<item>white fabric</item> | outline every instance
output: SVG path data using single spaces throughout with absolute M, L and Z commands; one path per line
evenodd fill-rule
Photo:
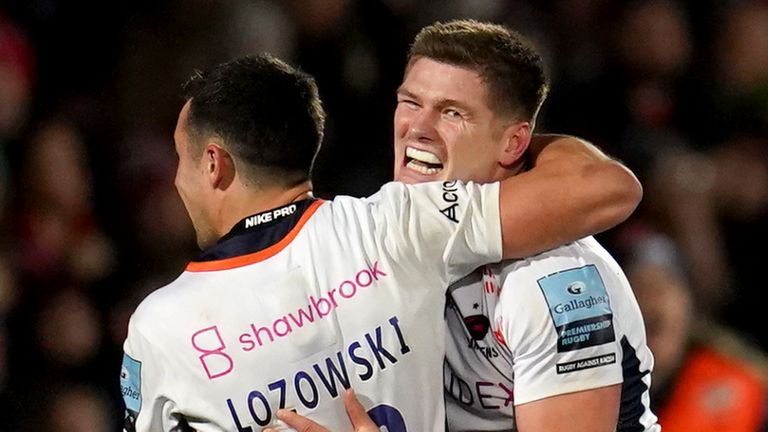
M 449 288 L 449 301 L 446 317 L 449 327 L 449 337 L 444 375 L 448 421 L 450 431 L 515 431 L 514 406 L 557 395 L 638 380 L 638 396 L 624 402 L 623 410 L 630 410 L 626 403 L 637 404 L 642 413 L 640 422 L 646 431 L 660 430 L 649 408 L 648 390 L 653 359 L 647 346 L 642 316 L 630 286 L 618 264 L 593 238 L 587 238 L 530 258 L 485 266 Z M 473 340 L 464 321 L 481 322 L 484 315 L 492 327 L 480 340 Z M 622 367 L 639 360 L 639 368 Z M 625 351 L 621 342 L 623 338 L 632 350 Z M 633 350 L 633 358 L 624 358 Z
M 185 271 L 178 279 L 147 297 L 131 317 L 122 382 L 127 405 L 138 407 L 136 391 L 140 392 L 140 409 L 136 424 L 136 431 L 169 431 L 178 426 L 182 417 L 197 431 L 257 431 L 268 425 L 278 425 L 274 413 L 279 407 L 293 408 L 335 431 L 351 430 L 341 397 L 344 387 L 352 386 L 367 409 L 379 406 L 374 414 L 384 418 L 390 432 L 444 430 L 441 372 L 446 335 L 444 320 L 445 288 L 483 263 L 499 261 L 502 253 L 498 203 L 498 185 L 479 185 L 448 182 L 407 186 L 391 182 L 369 199 L 342 197 L 322 204 L 284 250 L 265 260 L 226 270 L 199 272 Z M 405 425 L 398 426 L 398 414 L 402 416 Z

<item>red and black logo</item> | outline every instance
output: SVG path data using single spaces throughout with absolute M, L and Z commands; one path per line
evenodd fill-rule
M 473 315 L 471 316 L 464 317 L 464 323 L 469 333 L 474 340 L 480 340 L 484 339 L 490 327 L 490 321 L 488 317 L 484 315 Z

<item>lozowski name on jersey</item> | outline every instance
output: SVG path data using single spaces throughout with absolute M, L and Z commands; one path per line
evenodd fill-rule
M 581 309 L 589 309 L 595 306 L 608 303 L 608 296 L 591 296 L 584 300 L 580 300 L 575 299 L 570 301 L 566 303 L 562 303 L 556 304 L 553 308 L 554 312 L 560 314 Z
M 277 409 L 296 407 L 300 405 L 310 410 L 317 407 L 321 398 L 328 396 L 335 399 L 351 386 L 350 375 L 357 375 L 361 381 L 367 381 L 395 364 L 411 351 L 397 317 L 393 315 L 387 322 L 364 334 L 345 348 L 307 367 L 295 371 L 270 383 L 264 388 L 253 389 L 246 393 L 225 401 L 237 432 L 252 432 L 271 423 Z

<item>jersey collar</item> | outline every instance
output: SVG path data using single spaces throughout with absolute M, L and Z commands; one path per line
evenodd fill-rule
M 246 217 L 240 221 L 214 245 L 205 250 L 190 264 L 230 259 L 236 257 L 256 253 L 272 247 L 288 235 L 299 223 L 309 208 L 316 208 L 312 204 L 320 202 L 313 198 L 295 202 Z

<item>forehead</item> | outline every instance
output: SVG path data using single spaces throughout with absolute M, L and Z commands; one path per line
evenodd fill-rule
M 416 60 L 410 65 L 400 89 L 424 98 L 439 99 L 447 99 L 481 103 L 485 103 L 486 85 L 479 73 L 472 69 L 445 63 L 422 57 Z

